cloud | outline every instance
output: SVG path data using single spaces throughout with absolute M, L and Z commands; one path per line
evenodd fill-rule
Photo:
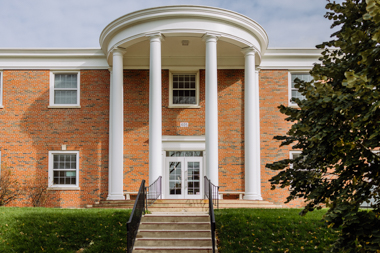
M 323 19 L 325 1 L 305 0 L 233 0 L 164 0 L 148 0 L 140 1 L 132 0 L 37 0 L 30 1 L 20 0 L 13 0 L 11 1 L 3 1 L 0 10 L 0 30 L 2 34 L 0 42 L 0 47 L 24 48 L 59 47 L 99 47 L 99 37 L 101 32 L 107 24 L 119 17 L 131 12 L 141 9 L 165 5 L 173 5 L 184 4 L 212 6 L 231 10 L 247 16 L 259 23 L 268 33 L 271 47 L 311 47 L 328 39 L 331 33 L 329 29 L 330 21 Z

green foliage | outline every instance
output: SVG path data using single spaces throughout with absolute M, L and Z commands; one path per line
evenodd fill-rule
M 340 29 L 332 35 L 332 40 L 317 46 L 323 50 L 320 64 L 316 64 L 310 72 L 316 81 L 308 83 L 298 80 L 296 85 L 306 98 L 305 100 L 294 100 L 300 108 L 279 107 L 281 112 L 289 117 L 285 119 L 294 123 L 286 136 L 278 136 L 274 138 L 282 141 L 282 145 L 289 145 L 296 150 L 302 150 L 301 156 L 293 160 L 285 159 L 266 166 L 280 172 L 271 179 L 272 186 L 287 187 L 291 185 L 290 196 L 286 199 L 290 201 L 296 198 L 304 198 L 307 204 L 301 214 L 305 214 L 324 204 L 331 209 L 326 214 L 325 220 L 330 226 L 341 227 L 342 232 L 331 250 L 342 252 L 376 252 L 380 247 L 380 187 L 380 156 L 373 151 L 379 150 L 380 135 L 380 0 L 348 0 L 340 4 L 328 1 L 326 18 L 333 21 L 333 26 Z M 360 204 L 372 198 L 375 200 L 370 211 L 360 210 Z M 289 167 L 290 162 L 294 165 Z
M 117 252 L 121 252 L 125 253 L 127 244 L 126 239 L 127 234 L 126 225 L 130 215 L 131 210 L 121 209 L 73 209 L 35 208 L 22 208 L 0 207 L 0 252 L 55 252 Z
M 327 228 L 326 224 L 321 220 L 322 216 L 326 213 L 326 210 L 321 210 L 311 213 L 307 216 L 299 216 L 300 209 L 221 209 L 215 210 L 216 226 L 216 230 L 218 241 L 218 252 L 222 253 L 229 252 L 237 253 L 262 252 L 289 252 L 293 253 L 300 252 L 322 252 L 332 243 L 336 240 L 338 230 Z

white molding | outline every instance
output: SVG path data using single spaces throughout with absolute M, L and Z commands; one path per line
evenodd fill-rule
M 122 30 L 136 25 L 140 23 L 146 23 L 152 20 L 158 20 L 178 18 L 193 18 L 206 20 L 212 20 L 233 25 L 252 34 L 254 37 L 258 38 L 260 45 L 264 51 L 267 47 L 269 40 L 267 34 L 263 28 L 258 23 L 244 15 L 229 10 L 213 7 L 189 5 L 175 5 L 173 6 L 164 6 L 145 9 L 136 11 L 125 15 L 113 21 L 104 28 L 99 39 L 101 47 L 107 51 L 108 45 L 113 36 Z M 152 32 L 151 29 L 145 32 Z
M 80 71 L 52 71 L 50 72 L 49 91 L 49 104 L 48 108 L 80 108 L 80 83 Z M 55 74 L 77 74 L 77 103 L 75 104 L 55 104 L 54 101 L 54 86 Z
M 80 159 L 79 155 L 79 151 L 65 150 L 67 151 L 57 150 L 55 151 L 49 151 L 48 154 L 48 186 L 51 190 L 55 189 L 60 190 L 68 190 L 72 189 L 77 188 L 79 189 L 80 167 L 79 159 Z M 75 154 L 76 156 L 76 184 L 74 185 L 54 185 L 53 180 L 54 180 L 53 169 L 54 155 L 56 154 Z
M 166 135 L 162 136 L 162 149 L 164 152 L 167 151 L 204 151 L 206 150 L 205 143 L 206 140 L 204 135 L 200 136 L 164 136 Z M 166 156 L 165 154 L 162 155 Z

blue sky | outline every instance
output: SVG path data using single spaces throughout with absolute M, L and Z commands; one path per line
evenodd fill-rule
M 312 48 L 317 44 L 329 39 L 331 32 L 331 21 L 324 18 L 326 1 L 322 0 L 186 0 L 64 0 L 0 0 L 0 48 L 99 48 L 99 36 L 104 27 L 113 20 L 128 13 L 141 9 L 158 6 L 183 4 L 212 6 L 231 10 L 246 15 L 260 24 L 267 32 L 270 40 L 269 47 L 297 47 Z

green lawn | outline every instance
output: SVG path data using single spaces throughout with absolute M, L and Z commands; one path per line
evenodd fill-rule
M 232 252 L 237 253 L 242 252 L 246 253 L 251 252 L 322 252 L 337 239 L 337 232 L 332 229 L 328 229 L 321 220 L 327 210 L 321 210 L 310 212 L 304 217 L 299 215 L 300 209 L 228 209 L 224 210 L 215 210 L 217 236 L 219 240 L 218 245 L 220 253 L 227 253 Z
M 83 252 L 126 252 L 126 222 L 129 220 L 130 210 L 114 209 L 63 209 L 41 208 L 20 208 L 0 207 L 0 252 L 76 252 L 86 250 Z
M 126 252 L 126 223 L 129 218 L 130 210 L 116 209 L 64 209 L 42 208 L 20 208 L 0 207 L 0 252 L 90 252 Z M 300 209 L 229 209 L 227 210 L 215 210 L 219 252 L 223 253 L 256 252 L 321 252 L 335 240 L 337 234 L 331 229 L 327 229 L 321 220 L 325 210 L 309 213 L 304 217 L 299 216 Z

